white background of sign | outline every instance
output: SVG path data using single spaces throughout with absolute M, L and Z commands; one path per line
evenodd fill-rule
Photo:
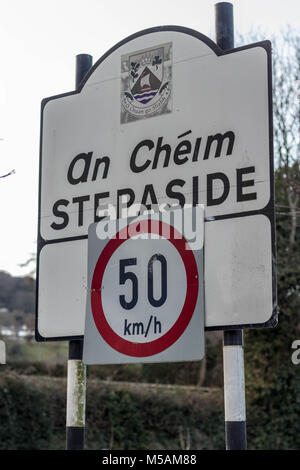
M 158 33 L 139 38 L 117 50 L 93 73 L 80 94 L 72 95 L 47 102 L 44 111 L 43 134 L 41 236 L 46 240 L 82 235 L 86 235 L 88 225 L 94 222 L 93 202 L 95 193 L 110 191 L 111 196 L 103 201 L 117 203 L 116 189 L 131 188 L 136 192 L 136 202 L 141 202 L 144 185 L 152 182 L 160 202 L 177 202 L 165 196 L 165 189 L 168 182 L 181 177 L 187 181 L 183 190 L 186 196 L 186 203 L 191 203 L 192 185 L 191 176 L 199 176 L 200 197 L 199 203 L 206 204 L 206 174 L 221 171 L 228 175 L 232 187 L 227 200 L 219 206 L 206 207 L 206 217 L 261 209 L 266 206 L 270 198 L 268 104 L 267 54 L 262 46 L 218 57 L 197 39 L 178 33 Z M 120 54 L 129 49 L 140 49 L 161 42 L 165 39 L 173 42 L 173 113 L 120 125 Z M 161 162 L 156 170 L 148 169 L 141 173 L 133 173 L 129 167 L 130 156 L 136 145 L 144 139 L 152 139 L 155 143 L 161 135 L 164 143 L 170 144 L 173 151 L 181 140 L 189 139 L 193 145 L 197 137 L 203 137 L 198 162 L 189 162 L 178 166 L 171 160 L 168 168 L 163 168 Z M 93 152 L 93 164 L 97 157 L 110 156 L 111 164 L 107 179 L 101 179 L 102 168 L 96 181 L 91 181 L 94 168 L 92 163 L 88 183 L 68 184 L 67 175 L 69 164 L 80 152 Z M 204 149 L 207 136 L 234 130 L 236 138 L 232 155 L 203 160 Z M 90 201 L 85 203 L 83 227 L 78 227 L 78 204 L 70 203 L 66 210 L 71 220 L 65 229 L 53 230 L 50 225 L 54 222 L 61 223 L 61 219 L 54 217 L 52 210 L 54 202 L 62 198 L 71 201 L 74 197 L 90 195 Z M 236 169 L 255 165 L 255 177 L 257 200 L 236 203 Z M 140 159 L 143 163 L 149 157 L 153 159 L 154 150 L 146 151 Z M 178 136 L 191 129 L 192 134 L 180 140 Z M 252 192 L 252 188 L 247 188 L 244 193 Z M 197 44 L 200 50 L 195 50 Z
M 103 201 L 116 203 L 116 189 L 132 188 L 136 193 L 136 202 L 140 202 L 145 185 L 152 183 L 159 202 L 177 202 L 166 197 L 165 188 L 169 181 L 178 178 L 185 180 L 184 188 L 173 188 L 185 194 L 185 203 L 192 203 L 192 176 L 199 176 L 199 203 L 206 205 L 206 174 L 220 171 L 228 176 L 230 183 L 229 197 L 220 205 L 205 207 L 205 217 L 214 217 L 264 209 L 270 199 L 270 175 L 268 65 L 267 52 L 262 46 L 258 46 L 219 56 L 206 44 L 197 38 L 178 31 L 161 31 L 137 37 L 113 51 L 92 73 L 79 94 L 74 94 L 47 101 L 43 113 L 40 232 L 45 241 L 87 235 L 87 228 L 94 218 L 94 194 L 109 191 L 111 196 Z M 205 245 L 206 327 L 263 323 L 270 318 L 273 310 L 272 291 L 272 254 L 269 221 L 264 215 L 253 215 L 247 219 L 216 220 L 205 224 Z M 87 240 L 74 240 L 61 243 L 47 244 L 41 249 L 39 267 L 38 330 L 44 338 L 83 335 L 86 285 Z M 171 113 L 120 125 L 120 59 L 122 55 L 157 46 L 172 41 L 173 56 L 172 87 L 173 109 Z M 193 147 L 196 137 L 202 137 L 198 162 L 189 161 L 182 165 L 176 165 L 171 157 L 168 168 L 163 168 L 162 161 L 156 170 L 148 169 L 141 173 L 132 173 L 129 167 L 130 156 L 136 144 L 145 139 L 152 139 L 155 144 L 159 136 L 174 149 L 183 139 L 189 139 Z M 71 185 L 67 179 L 68 168 L 73 158 L 81 152 L 93 152 L 93 160 L 106 155 L 110 157 L 110 167 L 107 179 L 91 180 L 93 163 L 91 167 L 88 182 Z M 235 141 L 232 154 L 214 158 L 203 160 L 205 143 L 208 136 L 229 131 L 235 132 Z M 69 215 L 69 225 L 61 230 L 53 230 L 50 223 L 63 221 L 53 216 L 52 210 L 54 202 L 62 198 L 67 200 L 84 195 L 90 195 L 90 201 L 84 204 L 83 226 L 78 227 L 78 204 L 71 203 L 63 208 Z M 255 179 L 254 186 L 243 188 L 243 194 L 257 192 L 256 200 L 236 202 L 236 168 L 255 166 L 255 173 L 244 176 L 244 181 Z M 224 189 L 222 183 L 214 185 L 215 197 Z M 153 152 L 143 154 L 143 159 L 154 157 Z M 256 303 L 248 302 L 255 291 Z M 177 137 L 189 130 L 193 132 L 182 138 Z M 225 242 L 230 234 L 235 243 Z M 247 266 L 251 260 L 251 271 Z

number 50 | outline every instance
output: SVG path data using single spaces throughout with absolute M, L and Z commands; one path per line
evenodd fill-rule
M 167 260 L 162 254 L 154 254 L 150 259 L 148 263 L 148 299 L 150 304 L 154 307 L 160 307 L 165 303 L 167 296 Z M 132 291 L 131 300 L 129 301 L 125 300 L 125 295 L 120 295 L 119 298 L 120 304 L 124 309 L 129 310 L 133 308 L 137 304 L 138 298 L 138 279 L 135 273 L 129 271 L 125 271 L 126 267 L 137 265 L 137 258 L 131 258 L 125 259 L 119 261 L 119 284 L 124 285 L 127 280 L 130 280 L 132 284 Z M 157 260 L 161 266 L 161 294 L 159 299 L 154 298 L 153 273 L 153 265 Z

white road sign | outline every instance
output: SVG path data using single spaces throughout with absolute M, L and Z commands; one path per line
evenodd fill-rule
M 161 27 L 142 31 L 119 43 L 104 55 L 93 67 L 79 90 L 43 100 L 41 123 L 40 185 L 38 260 L 37 339 L 73 338 L 83 334 L 87 272 L 86 264 L 88 225 L 99 220 L 105 205 L 110 204 L 115 208 L 115 217 L 121 216 L 121 202 L 125 200 L 131 210 L 136 203 L 146 206 L 201 204 L 205 205 L 205 276 L 206 328 L 268 326 L 276 322 L 275 259 L 272 129 L 271 52 L 270 43 L 266 41 L 224 52 L 208 38 L 192 30 L 178 27 Z
M 87 364 L 127 363 L 131 362 L 164 362 L 202 359 L 204 354 L 203 244 L 204 225 L 203 218 L 203 208 L 199 207 L 195 212 L 196 232 L 182 228 L 188 225 L 192 228 L 192 209 L 176 211 L 176 217 L 171 220 L 171 213 L 167 212 L 161 215 L 160 220 L 158 214 L 129 219 L 125 225 L 121 222 L 122 228 L 116 228 L 116 221 L 100 222 L 91 225 L 89 229 L 88 248 L 88 292 L 87 297 L 83 360 Z M 191 234 L 194 242 L 190 243 L 186 233 Z M 102 225 L 107 225 L 107 231 L 103 229 Z

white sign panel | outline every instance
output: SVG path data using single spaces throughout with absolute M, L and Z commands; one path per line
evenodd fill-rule
M 196 230 L 193 234 L 193 244 L 186 235 L 193 231 L 184 229 L 186 225 L 192 226 L 192 209 L 176 211 L 176 217 L 171 220 L 171 212 L 129 219 L 124 226 L 122 218 L 120 228 L 116 228 L 116 221 L 100 222 L 90 225 L 88 243 L 88 288 L 83 360 L 87 364 L 97 364 L 139 362 L 164 362 L 202 359 L 204 354 L 203 240 L 204 228 L 203 209 L 199 207 L 195 213 Z M 102 225 L 107 225 L 107 231 L 103 229 Z
M 87 271 L 86 265 L 88 225 L 99 220 L 106 205 L 111 204 L 115 209 L 115 217 L 121 216 L 121 204 L 125 199 L 129 209 L 140 203 L 147 207 L 197 205 L 205 205 L 205 235 L 208 242 L 205 250 L 206 328 L 238 327 L 270 324 L 275 322 L 276 308 L 274 257 L 272 122 L 271 71 L 270 43 L 266 41 L 225 52 L 205 36 L 187 28 L 163 27 L 143 31 L 119 43 L 96 63 L 79 90 L 43 100 L 42 107 L 40 174 L 39 246 L 37 321 L 37 339 L 67 338 L 83 334 Z M 255 292 L 257 309 L 246 299 Z M 215 292 L 216 285 L 221 286 L 216 297 Z M 261 279 L 258 292 L 256 279 Z

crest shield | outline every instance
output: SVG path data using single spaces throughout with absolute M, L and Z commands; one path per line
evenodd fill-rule
M 142 53 L 133 55 L 129 57 L 130 65 L 130 88 L 133 98 L 140 103 L 145 104 L 151 101 L 155 97 L 159 90 L 163 80 L 164 50 L 162 46 L 161 48 L 156 49 Z
M 165 43 L 143 50 L 136 51 L 121 56 L 121 124 L 171 112 L 172 108 L 172 43 Z

